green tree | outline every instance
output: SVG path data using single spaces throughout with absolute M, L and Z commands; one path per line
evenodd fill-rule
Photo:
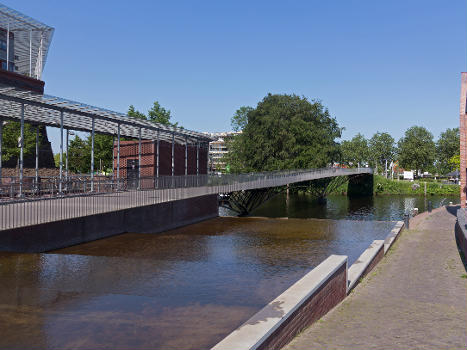
M 234 131 L 238 132 L 243 130 L 247 124 L 248 122 L 248 113 L 255 109 L 251 107 L 247 106 L 243 106 L 238 109 L 232 117 L 231 120 L 231 126 Z
M 20 134 L 20 123 L 16 122 L 8 121 L 3 127 L 2 154 L 2 161 L 8 161 L 11 157 L 19 158 L 20 152 L 19 142 Z M 36 127 L 29 124 L 24 124 L 24 146 L 23 151 L 24 156 L 35 153 L 36 131 Z M 38 141 L 41 142 L 41 139 Z
M 405 135 L 398 141 L 398 156 L 400 165 L 404 168 L 423 172 L 427 169 L 433 166 L 434 160 L 435 160 L 436 148 L 435 144 L 433 140 L 433 135 L 426 128 L 418 126 L 413 126 L 406 130 Z
M 178 122 L 174 123 L 170 122 L 171 116 L 171 111 L 166 109 L 160 105 L 159 101 L 155 101 L 152 107 L 148 111 L 147 115 L 135 109 L 134 105 L 130 105 L 127 114 L 129 116 L 141 119 L 145 119 L 164 125 L 169 126 L 178 127 Z
M 90 146 L 87 141 L 83 140 L 79 136 L 75 136 L 75 138 L 71 140 L 68 149 L 69 155 L 68 153 L 69 169 L 70 171 L 76 173 L 90 173 L 90 154 L 91 150 Z
M 449 161 L 449 166 L 450 164 L 451 169 L 456 170 L 460 169 L 460 154 L 457 154 L 452 157 L 451 157 Z
M 341 131 L 335 119 L 331 117 L 329 111 L 318 101 L 309 101 L 304 97 L 300 97 L 296 95 L 277 95 L 268 94 L 263 100 L 259 102 L 256 108 L 248 112 L 248 119 L 242 133 L 232 138 L 229 145 L 230 151 L 226 157 L 226 163 L 230 165 L 231 172 L 270 171 L 288 169 L 318 168 L 326 166 L 338 159 L 339 146 L 335 139 L 341 137 Z
M 396 150 L 394 138 L 390 134 L 383 132 L 384 133 L 377 132 L 369 141 L 369 158 L 373 163 L 377 169 L 379 167 L 384 170 L 387 160 L 389 164 L 394 158 Z
M 447 128 L 446 131 L 442 132 L 436 144 L 437 168 L 442 175 L 458 168 L 454 168 L 450 162 L 453 156 L 460 154 L 460 139 L 459 128 L 455 128 L 451 129 Z
M 110 172 L 113 168 L 113 138 L 111 135 L 95 134 L 94 147 L 94 156 L 95 164 L 94 168 L 95 170 L 99 169 L 99 166 L 102 165 L 102 170 L 106 172 Z M 87 142 L 87 146 L 90 150 L 92 142 L 91 136 L 88 136 Z
M 346 140 L 341 143 L 341 158 L 343 163 L 355 167 L 359 165 L 361 166 L 368 162 L 369 158 L 369 153 L 368 142 L 362 134 L 359 133 L 350 140 Z

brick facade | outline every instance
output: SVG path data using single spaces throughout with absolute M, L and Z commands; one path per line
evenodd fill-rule
M 141 141 L 141 160 L 140 169 L 142 177 L 155 177 L 157 174 L 157 141 L 147 140 Z M 138 141 L 120 141 L 120 178 L 127 178 L 128 160 L 138 160 Z M 168 176 L 172 175 L 172 146 L 171 142 L 164 141 L 160 141 L 159 146 L 159 176 Z M 185 175 L 185 145 L 175 143 L 174 148 L 174 176 Z M 187 156 L 187 171 L 188 175 L 197 175 L 197 162 L 196 157 L 197 153 L 197 149 L 196 145 L 188 145 Z M 199 174 L 207 174 L 207 155 L 208 151 L 206 147 L 199 146 Z M 114 173 L 117 173 L 117 141 L 114 144 Z
M 461 75 L 461 86 L 460 109 L 460 167 L 459 172 L 460 170 L 461 192 L 460 190 L 461 207 L 465 208 L 466 204 L 467 164 L 467 131 L 466 127 L 467 119 L 466 109 L 467 89 L 467 73 L 463 72 Z

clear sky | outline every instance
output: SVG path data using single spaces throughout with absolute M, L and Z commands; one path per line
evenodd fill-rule
M 55 31 L 43 77 L 46 82 L 46 93 L 124 112 L 130 104 L 145 112 L 155 99 L 172 111 L 173 119 L 186 128 L 201 131 L 230 131 L 230 118 L 237 108 L 243 105 L 255 106 L 267 93 L 293 93 L 322 101 L 345 130 L 342 138 L 347 139 L 359 132 L 370 138 L 376 131 L 389 131 L 397 140 L 412 124 L 425 126 L 437 137 L 445 128 L 458 126 L 459 110 L 460 72 L 467 70 L 466 33 L 467 4 L 465 0 L 384 0 L 232 1 L 120 1 L 88 0 L 72 1 L 2 0 L 4 4 L 54 27 Z M 56 151 L 56 133 L 51 137 Z

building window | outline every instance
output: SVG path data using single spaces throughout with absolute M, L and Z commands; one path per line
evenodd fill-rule
M 2 61 L 1 64 L 1 68 L 4 70 L 8 69 L 7 68 L 6 62 L 4 61 Z
M 0 48 L 1 50 L 5 50 L 5 52 L 7 48 L 7 44 L 5 40 L 0 40 Z

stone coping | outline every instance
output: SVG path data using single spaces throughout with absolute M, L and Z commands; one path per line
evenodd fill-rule
M 331 255 L 289 288 L 252 317 L 211 349 L 212 350 L 252 350 L 256 349 L 282 324 L 306 301 L 340 268 L 345 265 L 347 271 L 347 256 L 335 255 Z
M 397 237 L 402 230 L 404 223 L 403 221 L 398 221 L 393 228 L 386 238 L 384 242 L 384 254 L 386 254 L 389 249 L 397 238 Z
M 370 245 L 351 266 L 348 271 L 348 292 L 352 289 L 363 275 L 365 271 L 370 264 L 377 255 L 380 250 L 384 248 L 384 240 L 374 240 Z

